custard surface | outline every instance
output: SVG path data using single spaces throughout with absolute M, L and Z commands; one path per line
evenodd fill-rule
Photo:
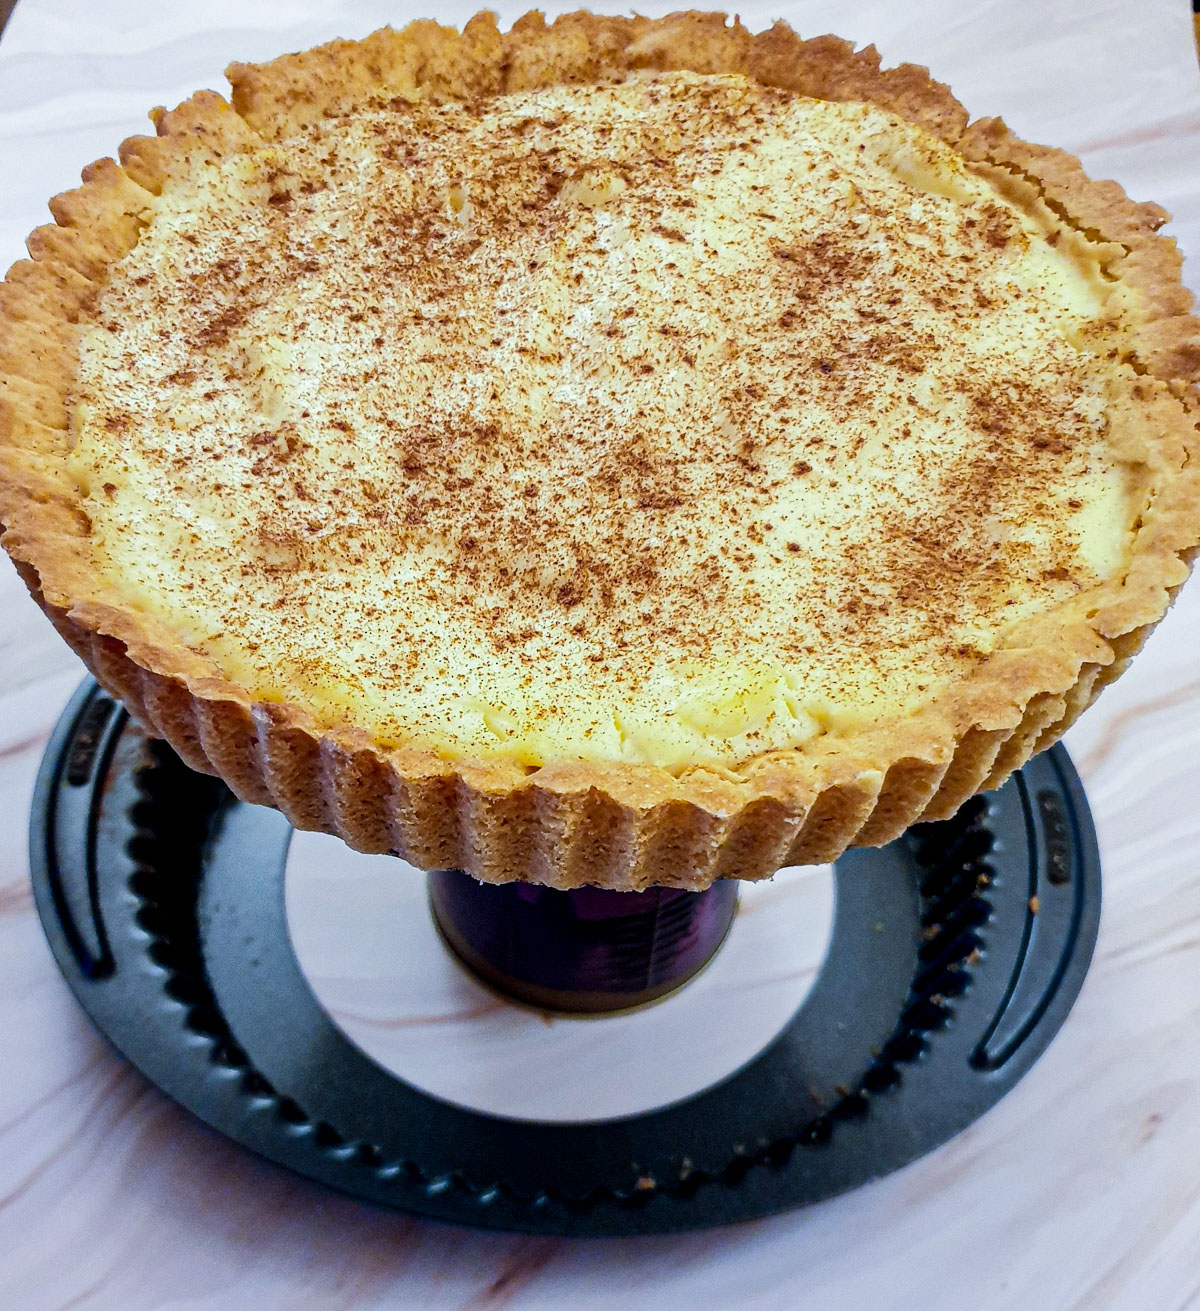
M 920 708 L 962 680 L 1018 624 L 1121 572 L 1138 509 L 1135 481 L 1107 443 L 1105 414 L 1122 373 L 1105 346 L 1116 310 L 1096 260 L 1055 240 L 938 140 L 873 106 L 812 101 L 732 77 L 672 73 L 601 87 L 561 87 L 447 107 L 400 101 L 321 121 L 287 142 L 212 162 L 168 183 L 142 240 L 115 270 L 81 343 L 73 463 L 105 574 L 124 602 L 166 623 L 228 678 L 268 700 L 296 700 L 387 743 L 421 745 L 457 758 L 506 755 L 532 766 L 563 758 L 732 767 L 761 752 Z

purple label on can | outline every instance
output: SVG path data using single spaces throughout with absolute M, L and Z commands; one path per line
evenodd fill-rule
M 499 885 L 480 884 L 458 871 L 439 871 L 429 876 L 431 901 L 438 925 L 450 945 L 472 970 L 499 989 L 538 1006 L 575 1011 L 605 1011 L 641 1004 L 676 989 L 706 964 L 724 939 L 736 910 L 738 886 L 735 881 L 719 881 L 702 893 L 656 887 L 637 894 L 587 887 L 564 891 L 522 883 Z

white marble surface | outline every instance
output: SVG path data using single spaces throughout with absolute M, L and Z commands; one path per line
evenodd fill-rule
M 518 1118 L 559 1121 L 611 1118 L 660 1107 L 706 1088 L 753 1058 L 777 1036 L 807 995 L 825 955 L 833 919 L 832 866 L 788 868 L 771 881 L 744 886 L 733 925 L 715 959 L 689 985 L 651 1007 L 602 1019 L 557 1017 L 505 1002 L 470 976 L 444 948 L 428 910 L 426 886 L 421 873 L 390 856 L 362 856 L 327 834 L 298 833 L 290 845 L 286 874 L 287 911 L 292 944 L 316 996 L 347 1034 L 377 1062 L 426 1091 L 474 1109 Z
M 1086 778 L 1102 839 L 1106 908 L 1095 965 L 1068 1025 L 1029 1077 L 996 1110 L 930 1158 L 857 1193 L 802 1213 L 698 1236 L 590 1243 L 475 1234 L 386 1214 L 305 1184 L 227 1145 L 160 1096 L 95 1038 L 58 977 L 36 923 L 27 882 L 25 822 L 34 771 L 46 734 L 80 669 L 27 599 L 6 564 L 0 572 L 0 793 L 10 822 L 0 830 L 0 1307 L 8 1311 L 158 1311 L 338 1311 L 362 1308 L 814 1308 L 820 1311 L 957 1307 L 1153 1311 L 1200 1307 L 1200 664 L 1200 585 L 1195 583 L 1128 674 L 1071 734 L 1070 746 Z M 816 1 L 741 9 L 751 26 L 783 14 L 806 34 L 829 30 L 878 43 L 888 61 L 928 61 L 976 113 L 1003 112 L 1022 133 L 1080 150 L 1093 174 L 1118 177 L 1133 194 L 1168 204 L 1200 288 L 1200 88 L 1185 0 Z M 22 0 L 0 49 L 0 259 L 13 260 L 51 193 L 72 184 L 81 165 L 141 128 L 144 108 L 220 81 L 221 66 L 417 15 L 424 7 L 373 0 L 336 4 L 314 0 L 194 0 L 185 6 L 153 0 Z M 436 5 L 439 16 L 460 21 L 475 5 L 458 1 Z

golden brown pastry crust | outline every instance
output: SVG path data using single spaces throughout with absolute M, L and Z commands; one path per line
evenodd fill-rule
M 762 878 L 786 864 L 830 861 L 851 845 L 882 845 L 917 820 L 943 817 L 1053 742 L 1129 660 L 1165 612 L 1200 542 L 1200 335 L 1174 241 L 1155 235 L 1167 216 L 1155 205 L 1133 203 L 1114 182 L 1091 182 L 1071 155 L 1021 142 L 998 120 L 969 121 L 948 90 L 912 64 L 883 71 L 877 53 L 828 36 L 803 41 L 782 23 L 757 36 L 720 14 L 686 13 L 659 20 L 568 14 L 549 25 L 533 12 L 502 34 L 490 14 L 479 14 L 460 32 L 425 21 L 253 66 L 231 66 L 232 103 L 204 91 L 170 113 L 154 112 L 158 136 L 124 142 L 120 164 L 104 159 L 85 171 L 82 187 L 51 202 L 55 225 L 39 229 L 0 289 L 0 507 L 5 545 L 38 603 L 101 682 L 196 769 L 222 776 L 241 798 L 279 807 L 297 827 L 333 832 L 361 851 L 394 851 L 424 868 L 459 867 L 484 880 L 637 888 L 653 883 L 699 888 L 719 877 Z M 236 152 L 369 98 L 421 95 L 442 100 L 618 77 L 635 68 L 736 72 L 819 99 L 872 101 L 942 137 L 999 187 L 1097 242 L 1108 272 L 1134 289 L 1144 308 L 1131 339 L 1147 450 L 1176 471 L 1143 517 L 1126 579 L 1089 607 L 1045 614 L 988 659 L 954 694 L 902 721 L 755 757 L 734 771 L 699 767 L 676 774 L 649 765 L 554 763 L 532 772 L 511 761 L 446 760 L 426 750 L 384 749 L 354 727 L 324 728 L 304 705 L 257 702 L 159 624 L 118 608 L 89 603 L 89 526 L 65 467 L 68 401 L 76 373 L 77 334 L 109 269 L 137 243 L 156 192 L 189 152 Z

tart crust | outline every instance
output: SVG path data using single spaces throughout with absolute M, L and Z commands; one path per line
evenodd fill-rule
M 1070 154 L 1022 142 L 997 118 L 972 122 L 946 88 L 913 64 L 882 70 L 878 54 L 829 36 L 803 41 L 783 23 L 755 36 L 723 15 L 693 12 L 657 20 L 570 14 L 548 25 L 533 12 L 502 34 L 486 12 L 458 31 L 427 21 L 229 71 L 233 102 L 203 91 L 170 113 L 154 111 L 157 137 L 137 137 L 83 172 L 83 186 L 50 202 L 55 224 L 37 230 L 0 290 L 0 508 L 4 543 L 34 597 L 102 684 L 195 769 L 221 776 L 241 798 L 278 807 L 296 827 L 332 832 L 363 852 L 393 851 L 424 868 L 458 867 L 483 880 L 636 889 L 655 884 L 699 889 L 719 877 L 763 878 L 787 864 L 831 861 L 851 845 L 882 845 L 918 820 L 944 818 L 1053 742 L 1125 666 L 1166 611 L 1200 543 L 1200 333 L 1174 241 L 1155 235 L 1168 216 L 1158 205 L 1133 203 L 1113 182 L 1092 182 Z M 676 773 L 652 765 L 554 762 L 532 771 L 511 760 L 454 760 L 416 748 L 385 748 L 354 727 L 325 728 L 304 704 L 257 701 L 155 621 L 119 607 L 82 602 L 92 570 L 88 521 L 66 467 L 69 399 L 76 379 L 78 331 L 109 271 L 138 241 L 161 185 L 191 152 L 236 152 L 373 97 L 422 96 L 438 101 L 614 78 L 634 69 L 734 72 L 822 100 L 869 100 L 949 143 L 1002 192 L 1094 242 L 1108 276 L 1123 282 L 1138 300 L 1125 361 L 1141 376 L 1133 394 L 1148 461 L 1167 474 L 1141 519 L 1125 576 L 1031 620 L 948 696 L 904 719 L 755 756 L 735 769 L 696 767 Z

